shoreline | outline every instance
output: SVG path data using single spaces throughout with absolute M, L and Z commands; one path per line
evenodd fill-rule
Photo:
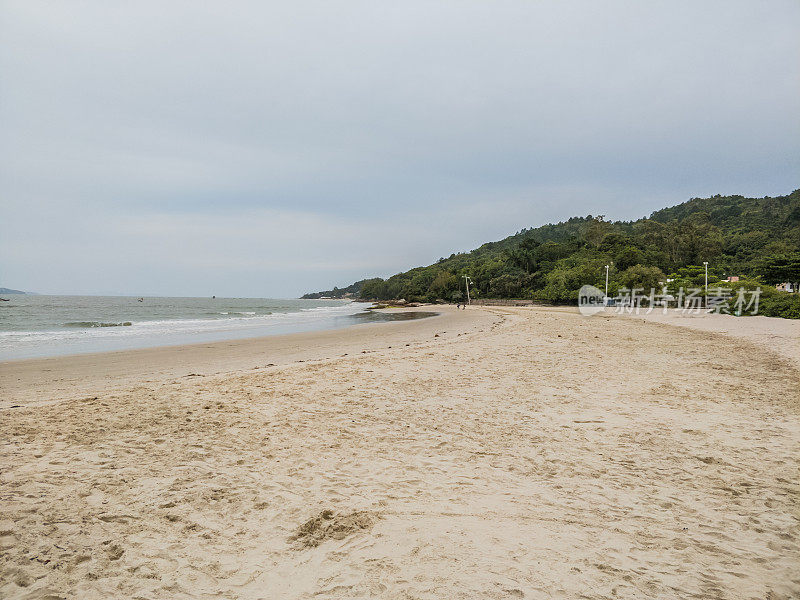
M 295 299 L 265 299 L 149 298 L 143 305 L 128 297 L 76 296 L 77 309 L 65 296 L 40 296 L 35 303 L 12 304 L 9 312 L 4 313 L 4 329 L 0 334 L 0 363 L 20 360 L 89 354 L 216 342 L 345 328 L 363 321 L 370 314 L 369 305 L 347 301 L 310 301 Z
M 480 331 L 492 321 L 491 311 L 516 310 L 579 315 L 577 308 L 566 306 L 534 306 L 517 307 L 477 305 L 465 311 L 459 310 L 452 305 L 377 309 L 387 313 L 436 311 L 430 317 L 400 321 L 357 323 L 341 328 L 196 343 L 0 361 L 0 388 L 5 392 L 0 401 L 0 410 L 15 406 L 31 406 L 63 401 L 49 398 L 57 394 L 75 395 L 99 393 L 141 383 L 153 383 L 183 377 L 199 377 L 257 370 L 399 348 L 404 344 L 415 346 L 439 337 L 443 340 Z M 622 318 L 646 321 L 661 326 L 686 329 L 718 336 L 744 340 L 800 369 L 800 322 L 770 317 L 739 317 L 709 314 L 688 316 L 679 311 L 645 314 L 619 314 L 607 309 L 606 314 L 580 318 Z
M 438 334 L 444 337 L 469 333 L 475 326 L 472 320 L 481 323 L 487 319 L 472 311 L 460 311 L 448 306 L 437 306 L 434 315 L 420 319 L 355 324 L 342 328 L 189 344 L 13 360 L 0 362 L 0 388 L 5 392 L 0 401 L 0 410 L 13 405 L 28 405 L 49 403 L 53 394 L 87 394 L 144 382 L 151 383 L 173 378 L 255 370 L 295 363 L 333 358 L 364 352 L 371 352 L 402 344 L 419 344 Z M 428 306 L 414 309 L 382 309 L 383 312 L 432 312 Z

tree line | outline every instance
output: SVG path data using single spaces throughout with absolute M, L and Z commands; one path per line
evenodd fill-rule
M 742 280 L 732 286 L 764 286 L 763 314 L 800 318 L 800 295 L 776 294 L 773 283 L 800 282 L 800 189 L 785 196 L 757 198 L 718 195 L 708 198 L 695 198 L 676 206 L 659 210 L 637 221 L 609 221 L 603 216 L 574 217 L 566 221 L 523 230 L 500 241 L 487 243 L 470 252 L 453 254 L 431 265 L 396 274 L 387 279 L 371 278 L 353 284 L 354 293 L 365 299 L 378 300 L 405 299 L 409 301 L 461 301 L 466 299 L 463 275 L 469 275 L 473 281 L 470 292 L 479 298 L 518 298 L 556 304 L 575 304 L 581 285 L 590 284 L 603 289 L 605 284 L 605 265 L 609 265 L 609 294 L 625 288 L 661 289 L 669 278 L 671 287 L 679 285 L 703 285 L 705 276 L 703 261 L 709 262 L 709 285 L 722 285 L 725 278 L 738 275 Z

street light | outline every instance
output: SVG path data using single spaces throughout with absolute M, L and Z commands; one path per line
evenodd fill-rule
M 608 293 L 609 271 L 609 265 L 605 265 L 606 274 L 605 279 L 605 289 L 604 306 L 608 306 Z
M 469 276 L 465 275 L 462 277 L 465 279 L 467 298 L 468 300 L 468 304 L 471 305 L 471 303 L 469 291 L 469 283 L 471 282 L 471 278 Z
M 705 261 L 703 262 L 705 269 L 705 277 L 704 300 L 704 305 L 706 309 L 707 307 L 708 285 L 708 263 L 709 262 Z

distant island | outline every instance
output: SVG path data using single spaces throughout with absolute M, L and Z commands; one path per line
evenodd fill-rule
M 428 266 L 418 267 L 387 278 L 364 279 L 342 288 L 307 294 L 302 298 L 358 298 L 372 300 L 402 299 L 427 302 L 456 302 L 465 300 L 464 275 L 471 277 L 471 297 L 485 299 L 524 299 L 553 304 L 576 304 L 580 286 L 588 283 L 603 289 L 605 282 L 605 265 L 609 265 L 609 295 L 615 295 L 619 289 L 643 288 L 648 291 L 668 284 L 670 292 L 704 285 L 705 271 L 703 263 L 708 262 L 709 285 L 725 287 L 729 290 L 762 288 L 760 315 L 800 318 L 800 209 L 800 189 L 786 196 L 750 198 L 737 195 L 694 198 L 681 204 L 653 212 L 649 217 L 631 221 L 607 221 L 603 215 L 579 217 L 520 231 L 500 241 L 486 243 L 470 252 L 453 254 Z
M 19 294 L 23 295 L 30 294 L 27 292 L 13 289 L 2 287 L 0 287 L 0 294 L 8 294 L 6 295 L 15 294 Z

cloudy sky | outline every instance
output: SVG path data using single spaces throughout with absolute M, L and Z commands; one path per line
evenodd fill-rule
M 800 1 L 739 2 L 471 1 L 111 2 L 106 1 L 0 1 L 0 285 L 48 293 L 292 296 L 374 275 L 386 276 L 542 223 L 588 214 L 633 219 L 692 197 L 716 194 L 781 195 L 800 187 Z

